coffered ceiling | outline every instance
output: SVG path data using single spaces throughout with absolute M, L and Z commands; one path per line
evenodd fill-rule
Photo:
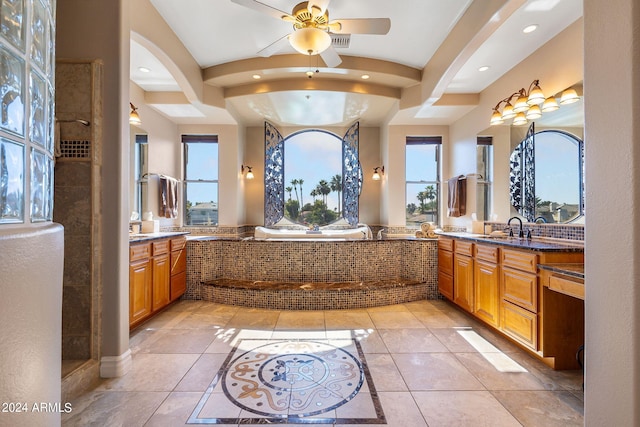
M 328 2 L 329 19 L 374 18 L 390 18 L 391 28 L 387 35 L 351 34 L 347 47 L 335 47 L 343 62 L 335 68 L 326 67 L 320 56 L 307 56 L 298 53 L 285 43 L 283 48 L 270 57 L 261 57 L 258 52 L 293 31 L 291 24 L 227 0 L 136 0 L 146 2 L 153 13 L 138 13 L 132 17 L 130 76 L 132 81 L 145 90 L 145 102 L 176 123 L 241 123 L 247 125 L 259 125 L 266 119 L 282 125 L 345 125 L 357 119 L 364 125 L 395 124 L 450 124 L 477 105 L 479 93 L 540 47 L 582 16 L 582 0 L 337 0 Z M 218 92 L 225 102 L 208 104 L 205 97 L 195 103 L 176 72 L 180 60 L 171 52 L 148 48 L 150 41 L 135 32 L 151 22 L 154 13 L 167 25 L 155 25 L 151 31 L 172 31 L 191 58 L 199 67 L 204 91 Z M 289 13 L 298 0 L 261 0 L 264 5 Z M 538 29 L 525 34 L 522 29 L 534 23 Z M 307 70 L 314 72 L 310 79 L 306 74 Z

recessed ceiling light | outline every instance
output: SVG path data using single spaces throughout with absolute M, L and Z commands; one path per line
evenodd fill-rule
M 477 70 L 481 72 L 486 71 L 491 67 L 488 66 L 482 66 Z
M 524 34 L 525 33 L 530 33 L 534 31 L 538 28 L 538 25 L 536 24 L 531 24 L 533 25 L 529 25 L 522 30 Z
M 364 80 L 366 80 L 370 78 L 370 75 L 366 74 L 364 74 L 360 77 Z
M 254 74 L 252 77 L 257 80 L 261 78 L 261 75 L 257 74 Z
M 149 68 L 143 67 L 142 66 L 138 68 L 139 71 L 145 73 L 149 73 L 151 70 Z

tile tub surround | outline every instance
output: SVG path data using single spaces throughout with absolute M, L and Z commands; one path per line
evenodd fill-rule
M 350 291 L 362 292 L 362 289 L 324 289 L 342 301 L 355 298 L 367 307 L 420 299 L 440 299 L 437 289 L 437 240 L 391 240 L 335 241 L 269 241 L 229 239 L 206 237 L 189 237 L 187 243 L 187 289 L 184 299 L 209 300 L 215 297 L 211 293 L 226 291 L 219 289 L 213 290 L 206 283 L 218 279 L 246 281 L 288 282 L 325 284 L 335 282 L 385 282 L 388 286 L 382 291 L 378 289 L 369 289 L 369 293 L 348 295 Z M 317 309 L 308 303 L 308 288 L 291 297 L 300 300 L 297 304 L 305 309 Z M 238 303 L 251 302 L 254 290 L 245 288 L 232 300 Z M 419 286 L 398 286 L 406 281 Z

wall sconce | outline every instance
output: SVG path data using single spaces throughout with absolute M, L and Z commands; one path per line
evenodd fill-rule
M 381 179 L 381 175 L 384 175 L 384 166 L 379 166 L 381 167 L 375 167 L 374 170 L 372 177 L 373 180 L 378 181 Z
M 523 88 L 500 101 L 493 109 L 490 121 L 491 126 L 503 124 L 505 120 L 514 119 L 512 124 L 517 126 L 526 125 L 529 120 L 534 120 L 540 118 L 543 113 L 554 111 L 559 108 L 558 102 L 555 96 L 545 97 L 539 85 L 539 80 L 535 79 L 530 85 L 528 91 Z M 567 104 L 575 102 L 580 99 L 575 89 L 569 88 L 562 92 L 560 99 L 560 104 Z M 505 104 L 501 113 L 500 111 L 500 105 Z M 515 98 L 515 104 L 511 105 L 511 101 Z
M 131 111 L 129 117 L 129 123 L 133 125 L 141 125 L 141 120 L 137 112 L 137 108 L 130 102 Z
M 246 175 L 246 179 L 254 179 L 254 175 L 252 171 L 252 167 L 250 166 L 241 165 L 241 174 L 245 175 L 244 174 L 245 169 L 247 169 Z

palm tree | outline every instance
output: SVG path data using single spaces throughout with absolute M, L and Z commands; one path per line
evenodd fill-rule
M 315 205 L 316 197 L 319 195 L 316 189 L 313 189 L 310 193 L 310 194 L 312 197 Z
M 297 184 L 299 183 L 298 179 L 293 179 L 291 182 L 292 186 L 293 185 L 296 195 L 296 199 L 299 203 L 300 202 L 299 195 L 298 197 Z
M 340 174 L 336 174 L 331 178 L 330 185 L 331 191 L 334 191 L 338 193 L 338 207 L 337 211 L 341 213 L 341 202 L 342 182 L 342 178 Z
M 436 192 L 434 186 L 430 185 L 426 187 L 424 192 L 426 197 L 429 201 L 430 204 L 432 204 L 432 202 L 436 197 Z M 434 209 L 433 205 L 432 207 L 431 205 L 432 210 Z
M 290 186 L 286 187 L 285 189 L 289 194 L 289 200 L 291 200 L 292 187 Z
M 323 197 L 323 201 L 326 207 L 327 203 L 327 195 L 331 193 L 331 189 L 327 181 L 325 180 L 320 180 L 318 186 L 319 191 L 320 193 Z
M 424 202 L 427 198 L 426 192 L 424 191 L 422 191 L 418 193 L 416 197 L 420 202 L 420 210 L 419 208 L 420 213 L 425 213 L 426 208 Z
M 304 180 L 299 178 L 298 183 L 300 187 L 300 206 L 302 207 L 304 206 L 303 199 L 303 191 L 302 186 L 304 182 Z

